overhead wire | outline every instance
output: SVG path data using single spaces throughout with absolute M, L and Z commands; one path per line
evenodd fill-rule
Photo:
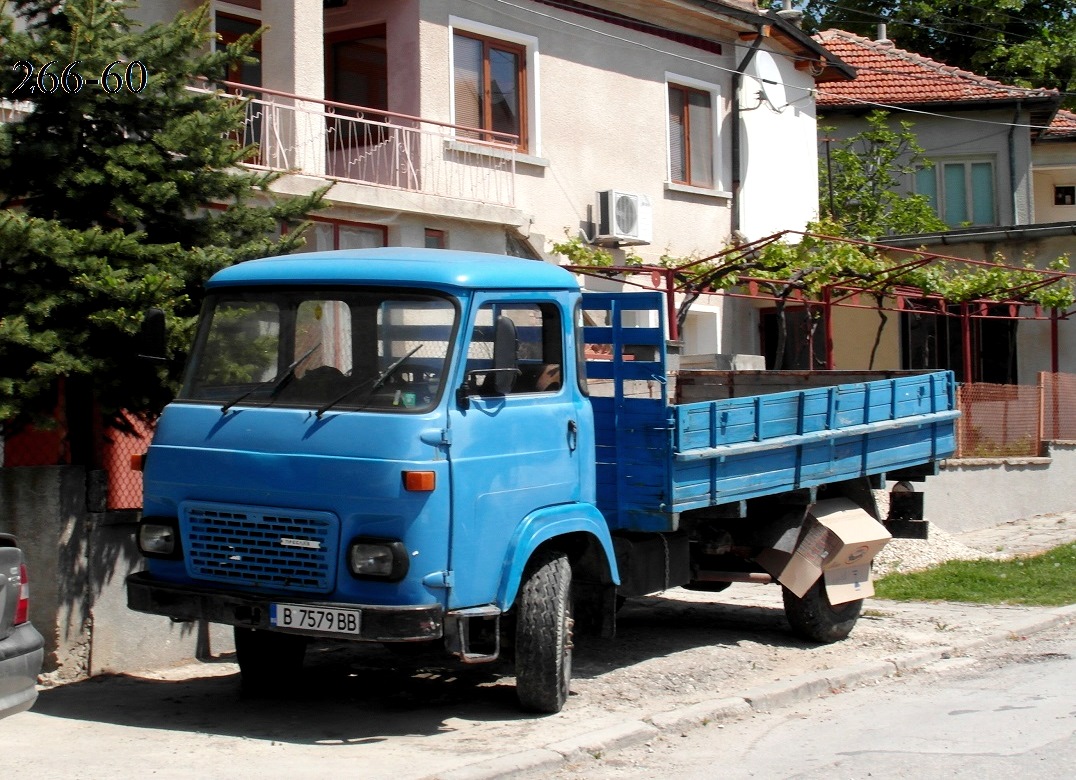
M 996 39 L 980 37 L 951 30 L 935 27 L 931 25 L 899 18 L 895 16 L 887 16 L 837 4 L 826 4 L 830 7 L 867 17 L 873 21 L 910 27 L 940 33 L 951 36 L 991 43 L 997 43 Z M 932 18 L 956 22 L 963 25 L 1001 34 L 1007 38 L 1016 38 L 1028 41 L 1036 40 L 1030 36 L 1024 36 L 994 27 L 974 22 L 958 17 L 953 17 L 941 14 L 933 14 Z M 1022 21 L 1017 17 L 1013 17 L 1006 14 L 1012 21 Z
M 494 0 L 496 3 L 561 24 L 565 24 L 584 31 L 681 60 L 696 64 L 729 74 L 738 74 L 738 70 L 712 62 L 674 52 L 636 40 L 613 34 L 581 23 L 575 22 L 529 7 L 522 6 L 512 0 Z M 891 111 L 949 120 L 1021 129 L 1048 129 L 1048 126 L 989 120 L 965 117 L 867 100 L 851 98 L 842 95 L 840 97 L 865 106 L 873 106 Z M 807 94 L 820 92 L 826 95 L 824 87 L 816 85 L 808 87 L 780 82 L 773 82 L 788 89 L 801 91 Z M 792 61 L 810 61 L 810 58 L 778 52 L 770 53 Z M 1002 91 L 1012 87 L 986 85 L 982 85 Z M 608 14 L 609 23 L 613 23 L 619 18 Z M 572 9 L 564 7 L 560 9 L 570 13 Z M 1059 92 L 1062 96 L 1076 93 Z M 888 72 L 883 69 L 876 69 L 881 72 Z M 470 0 L 473 4 L 479 0 Z

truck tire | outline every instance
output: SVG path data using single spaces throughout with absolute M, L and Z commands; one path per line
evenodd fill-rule
M 809 641 L 821 643 L 832 643 L 845 639 L 853 628 L 862 610 L 863 600 L 860 599 L 834 606 L 830 605 L 823 579 L 819 579 L 801 599 L 786 588 L 782 587 L 785 612 L 786 618 L 795 634 Z
M 240 668 L 242 693 L 250 695 L 260 695 L 276 691 L 285 691 L 295 684 L 303 664 L 307 641 L 303 636 L 278 632 L 235 627 L 234 634 L 237 661 Z
M 526 710 L 545 713 L 556 713 L 562 709 L 568 696 L 571 678 L 572 640 L 573 625 L 571 587 L 571 567 L 566 555 L 555 550 L 538 553 L 528 564 L 517 602 L 515 654 L 516 686 L 519 703 Z

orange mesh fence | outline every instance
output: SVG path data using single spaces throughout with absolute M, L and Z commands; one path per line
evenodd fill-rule
M 1039 375 L 1043 388 L 1043 423 L 1042 438 L 1050 440 L 1076 440 L 1076 374 L 1044 373 Z
M 133 428 L 131 433 L 112 429 L 106 433 L 100 447 L 99 457 L 100 467 L 107 472 L 108 482 L 108 493 L 107 506 L 108 510 L 141 510 L 143 501 L 142 486 L 142 472 L 132 465 L 133 460 L 140 460 L 148 449 L 153 430 L 151 425 L 129 414 L 124 413 L 127 423 Z
M 958 439 L 956 457 L 965 458 L 1032 457 L 1040 455 L 1041 444 L 1040 425 L 1041 393 L 1038 385 L 1001 385 L 980 383 L 961 385 L 958 390 L 958 402 L 962 415 L 958 423 L 957 434 Z
M 41 466 L 65 465 L 70 463 L 67 441 L 67 432 L 62 425 L 57 424 L 54 428 L 37 428 L 30 426 L 14 431 L 0 426 L 0 467 Z
M 107 510 L 140 510 L 142 506 L 142 473 L 132 466 L 132 459 L 146 454 L 152 434 L 152 426 L 133 416 L 125 413 L 126 422 L 133 429 L 130 433 L 112 429 L 105 431 L 98 442 L 94 456 L 95 462 L 90 464 L 74 464 L 105 471 L 107 476 Z M 25 427 L 17 430 L 0 428 L 0 468 L 72 465 L 67 431 L 62 423 L 58 423 L 52 428 Z

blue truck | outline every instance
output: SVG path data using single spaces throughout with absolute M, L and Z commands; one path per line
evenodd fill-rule
M 583 293 L 572 273 L 548 263 L 466 252 L 388 248 L 295 255 L 240 263 L 212 276 L 181 390 L 161 416 L 144 463 L 144 507 L 136 537 L 147 568 L 127 578 L 128 607 L 141 612 L 232 625 L 243 688 L 255 689 L 298 674 L 310 639 L 411 644 L 468 664 L 513 658 L 519 702 L 528 711 L 557 712 L 568 697 L 574 633 L 592 631 L 611 636 L 622 600 L 679 586 L 717 591 L 734 582 L 778 582 L 792 629 L 811 641 L 832 642 L 848 635 L 870 590 L 870 559 L 889 536 L 920 533 L 922 493 L 907 490 L 954 449 L 954 380 L 951 373 L 843 375 L 839 372 L 670 372 L 659 293 Z M 882 518 L 876 499 L 886 482 L 896 482 L 890 513 Z M 682 388 L 714 397 L 676 403 Z

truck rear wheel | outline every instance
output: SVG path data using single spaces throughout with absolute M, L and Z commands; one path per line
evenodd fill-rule
M 303 636 L 278 632 L 235 627 L 234 633 L 237 661 L 240 668 L 242 690 L 245 694 L 256 695 L 276 690 L 284 690 L 295 683 L 303 663 L 307 641 Z
M 571 587 L 571 567 L 566 555 L 555 550 L 537 554 L 528 565 L 517 601 L 515 661 L 517 697 L 524 710 L 554 714 L 562 709 L 568 696 L 571 678 L 572 640 L 573 625 Z
M 863 600 L 860 599 L 834 606 L 830 604 L 823 579 L 819 579 L 801 598 L 782 586 L 785 615 L 793 631 L 802 638 L 812 642 L 831 643 L 845 639 L 853 628 L 862 610 Z

